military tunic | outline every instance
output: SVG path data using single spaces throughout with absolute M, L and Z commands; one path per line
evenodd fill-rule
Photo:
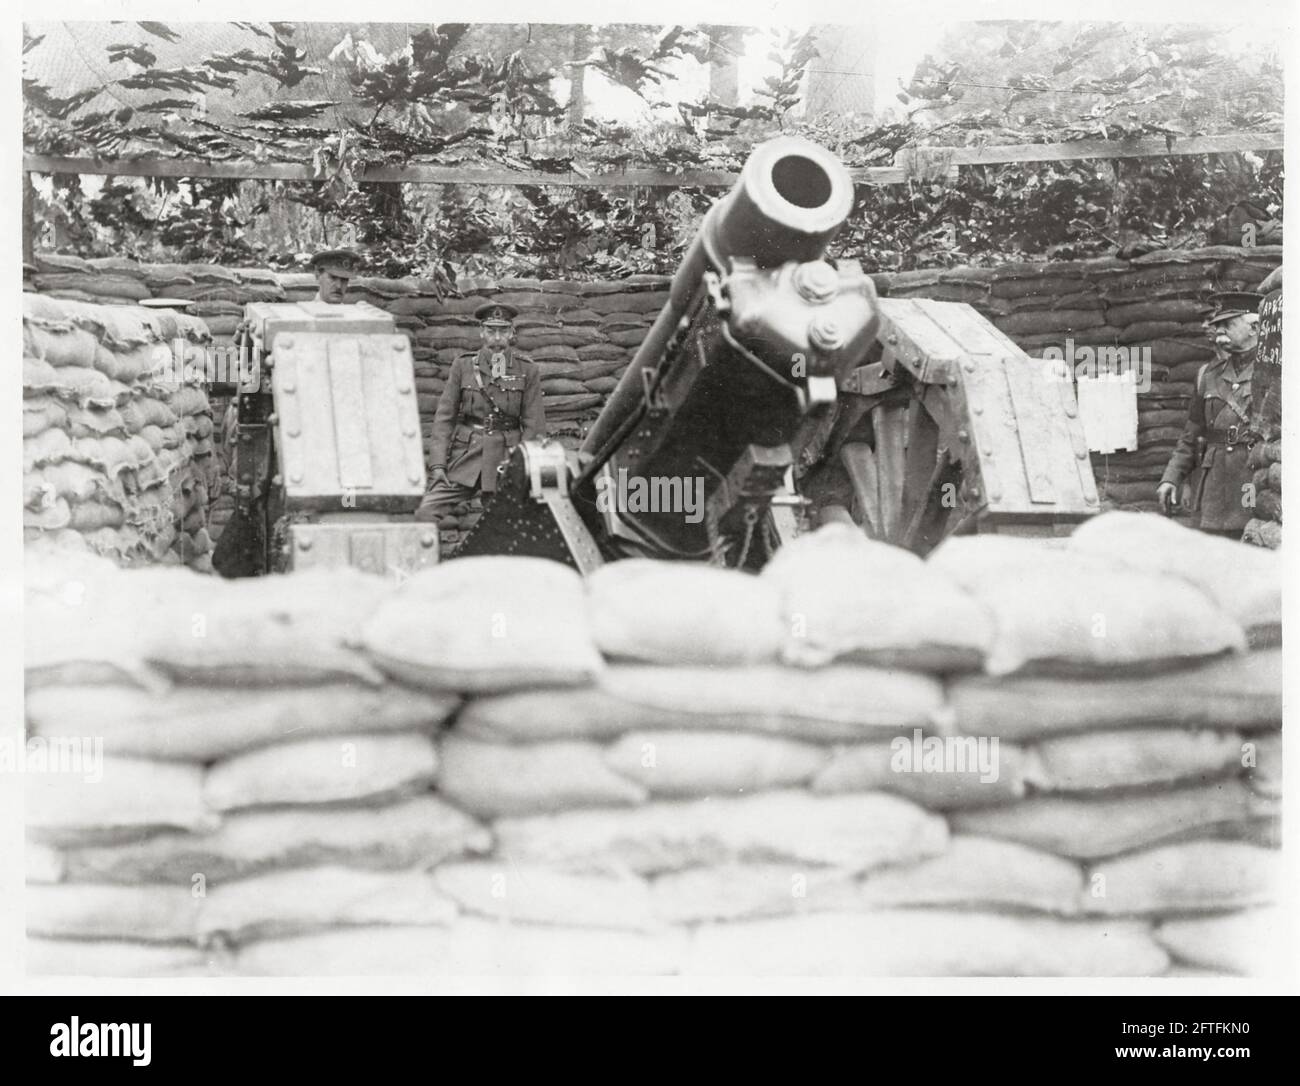
M 1248 486 L 1252 481 L 1252 472 L 1248 464 L 1249 444 L 1254 438 L 1250 423 L 1254 351 L 1244 354 L 1226 354 L 1199 369 L 1186 423 L 1161 480 L 1180 488 L 1185 481 L 1189 483 L 1188 507 L 1193 511 L 1199 510 L 1199 526 L 1203 531 L 1240 532 L 1252 515 Z M 1196 462 L 1198 439 L 1204 439 L 1204 455 L 1199 467 Z
M 532 440 L 546 429 L 539 370 L 535 363 L 511 349 L 501 352 L 505 357 L 504 371 L 493 377 L 493 353 L 486 348 L 460 356 L 453 363 L 436 411 L 431 436 L 431 464 L 444 467 L 451 482 L 489 492 L 495 491 L 498 466 L 505 461 L 521 440 Z

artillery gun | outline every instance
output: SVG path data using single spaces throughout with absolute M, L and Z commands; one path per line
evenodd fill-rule
M 523 442 L 504 466 L 498 488 L 456 553 L 546 556 L 588 573 L 606 560 L 637 556 L 706 561 L 755 570 L 804 526 L 829 519 L 852 519 L 866 534 L 925 553 L 950 533 L 980 532 L 1059 533 L 1098 510 L 1098 498 L 1072 384 L 1029 356 L 967 304 L 881 298 L 856 260 L 826 258 L 829 245 L 852 211 L 855 190 L 846 168 L 823 147 L 786 136 L 756 148 L 732 190 L 710 209 L 671 283 L 668 300 L 578 451 L 544 440 Z M 213 562 L 226 575 L 328 563 L 404 572 L 438 560 L 437 531 L 409 519 L 425 488 L 410 346 L 388 315 L 370 305 L 255 304 L 246 307 L 246 386 L 238 389 L 237 507 Z
M 1098 497 L 1071 383 L 1025 353 L 968 304 L 880 298 L 856 260 L 826 260 L 828 246 L 853 209 L 853 185 L 845 167 L 822 147 L 784 136 L 756 148 L 732 191 L 711 208 L 672 281 L 669 299 L 577 453 L 543 442 L 523 442 L 506 466 L 500 487 L 456 555 L 501 553 L 551 557 L 587 572 L 607 560 L 633 555 L 698 560 L 754 570 L 810 520 L 851 519 L 869 535 L 925 553 L 949 534 L 982 531 L 1046 534 L 1063 531 L 1098 510 Z
M 437 561 L 438 537 L 432 526 L 414 523 L 411 517 L 425 490 L 425 473 L 410 343 L 389 314 L 366 303 L 337 305 L 308 303 L 250 303 L 245 310 L 235 397 L 237 424 L 234 462 L 235 510 L 220 539 L 212 564 L 223 576 L 245 576 L 305 567 L 350 565 L 374 573 L 406 572 Z

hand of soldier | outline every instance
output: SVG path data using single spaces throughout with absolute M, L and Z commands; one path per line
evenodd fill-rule
M 1161 510 L 1165 515 L 1169 515 L 1178 504 L 1177 491 L 1175 484 L 1168 482 L 1162 482 L 1158 487 L 1156 494 Z
M 434 467 L 431 473 L 431 482 L 434 484 L 440 484 L 445 485 L 449 482 L 446 470 L 442 467 Z

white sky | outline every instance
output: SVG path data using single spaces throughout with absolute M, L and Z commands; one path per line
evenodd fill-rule
M 878 15 L 872 20 L 877 34 L 875 98 L 879 110 L 893 103 L 899 80 L 908 82 L 918 61 L 936 45 L 948 23 L 918 20 L 913 17 Z M 629 123 L 654 114 L 646 102 L 631 91 L 610 81 L 599 72 L 589 69 L 585 84 L 590 113 L 607 120 Z M 771 46 L 766 35 L 761 32 L 746 36 L 743 55 L 738 67 L 740 102 L 746 104 L 753 99 L 753 88 L 760 85 L 765 76 L 777 74 L 778 66 L 766 58 Z M 671 67 L 675 80 L 663 84 L 661 98 L 668 101 L 699 99 L 707 92 L 708 74 L 706 66 L 687 58 Z M 566 100 L 568 80 L 557 80 L 555 84 L 560 101 Z M 800 33 L 808 29 L 808 24 L 783 23 L 780 28 Z

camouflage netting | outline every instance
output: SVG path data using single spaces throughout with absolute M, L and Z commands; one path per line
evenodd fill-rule
M 101 736 L 103 759 L 23 775 L 28 794 L 27 968 L 34 974 L 133 976 L 651 974 L 1147 976 L 1265 974 L 1277 967 L 1281 728 L 1280 556 L 1145 516 L 1114 512 L 1052 543 L 983 536 L 949 540 L 926 561 L 837 525 L 797 539 L 759 576 L 701 566 L 633 561 L 607 566 L 586 581 L 560 564 L 525 558 L 468 558 L 426 570 L 399 585 L 356 572 L 305 571 L 255 582 L 217 582 L 182 569 L 123 570 L 89 555 L 30 556 L 27 580 L 27 756 L 52 768 L 60 745 Z
M 881 294 L 968 302 L 1033 356 L 1050 348 L 1116 346 L 1150 349 L 1151 387 L 1139 395 L 1139 448 L 1134 451 L 1092 457 L 1104 508 L 1154 511 L 1156 486 L 1183 425 L 1197 369 L 1213 356 L 1198 316 L 1212 291 L 1255 288 L 1281 261 L 1281 246 L 1160 251 L 1126 260 L 1115 258 L 873 275 Z M 419 399 L 426 440 L 451 361 L 480 344 L 472 310 L 490 298 L 519 307 L 518 346 L 541 365 L 548 422 L 561 443 L 576 448 L 667 298 L 667 278 L 647 275 L 607 282 L 571 282 L 522 279 L 460 281 L 461 298 L 439 300 L 428 280 L 356 278 L 350 296 L 388 310 L 412 337 Z M 87 261 L 73 257 L 38 254 L 35 290 L 82 301 L 121 302 L 152 296 L 189 298 L 218 345 L 229 340 L 246 302 L 308 300 L 317 290 L 311 274 L 197 265 L 139 265 L 119 257 Z M 454 545 L 479 514 L 476 500 L 442 523 L 443 544 Z M 213 495 L 211 528 L 214 538 L 230 514 L 233 498 Z M 1261 543 L 1280 533 L 1280 504 L 1275 517 L 1260 513 L 1265 524 Z
M 23 518 L 25 539 L 43 546 L 89 550 L 124 563 L 183 563 L 209 572 L 212 543 L 207 530 L 209 493 L 220 487 L 221 471 L 214 450 L 212 413 L 194 363 L 212 340 L 202 320 L 132 306 L 121 297 L 112 305 L 25 294 L 23 314 Z

